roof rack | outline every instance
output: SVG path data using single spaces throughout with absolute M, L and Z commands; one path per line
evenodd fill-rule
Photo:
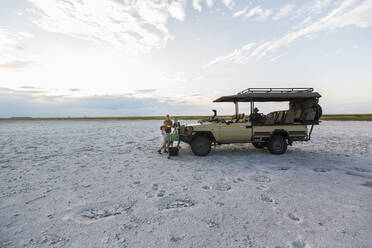
M 248 88 L 236 94 L 239 95 L 243 95 L 249 93 L 292 93 L 309 92 L 313 92 L 314 89 L 312 88 Z

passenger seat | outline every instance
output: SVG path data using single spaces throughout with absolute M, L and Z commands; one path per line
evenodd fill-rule
M 294 121 L 297 122 L 301 122 L 302 111 L 303 110 L 299 108 L 297 109 L 296 109 L 295 113 L 295 117 Z
M 264 124 L 270 125 L 274 124 L 276 117 L 277 113 L 276 112 L 272 112 L 268 114 L 267 113 L 266 118 Z
M 278 111 L 277 117 L 275 122 L 277 123 L 281 123 L 283 120 L 285 116 L 285 111 Z
M 293 123 L 295 119 L 295 112 L 291 110 L 288 110 L 286 114 L 284 123 L 289 124 Z

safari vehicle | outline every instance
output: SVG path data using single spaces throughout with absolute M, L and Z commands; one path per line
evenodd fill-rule
M 180 140 L 190 145 L 194 155 L 205 156 L 210 153 L 212 145 L 218 145 L 236 143 L 252 143 L 256 148 L 260 149 L 267 148 L 273 154 L 284 154 L 287 150 L 287 146 L 292 144 L 296 141 L 308 141 L 310 140 L 314 125 L 318 125 L 322 113 L 322 109 L 318 103 L 321 95 L 313 90 L 313 88 L 250 88 L 233 95 L 220 97 L 213 102 L 231 102 L 235 104 L 235 113 L 229 121 L 224 118 L 218 118 L 216 110 L 213 110 L 215 115 L 205 120 L 200 120 L 198 124 L 183 126 L 180 133 Z M 285 110 L 272 112 L 266 115 L 257 113 L 257 109 L 255 109 L 255 102 L 289 102 L 289 109 Z M 250 115 L 239 114 L 239 103 L 250 103 Z M 308 126 L 310 126 L 310 130 L 308 132 Z

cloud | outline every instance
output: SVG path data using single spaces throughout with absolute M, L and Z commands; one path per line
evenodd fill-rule
M 0 87 L 0 94 L 10 94 L 8 95 L 19 94 L 36 95 L 43 94 L 46 92 L 42 90 L 41 89 L 32 87 L 26 87 L 21 87 L 21 88 L 26 90 L 15 90 L 7 88 Z
M 14 60 L 16 61 L 11 61 L 3 63 L 0 63 L 0 70 L 1 68 L 8 69 L 20 69 L 31 66 L 33 62 L 31 61 L 24 61 Z
M 37 18 L 34 22 L 41 28 L 51 32 L 60 33 L 74 37 L 98 42 L 108 44 L 129 53 L 137 53 L 148 52 L 154 48 L 160 48 L 165 46 L 168 40 L 173 38 L 167 27 L 168 19 L 172 18 L 182 22 L 185 18 L 184 1 L 149 0 L 145 1 L 125 1 L 103 0 L 27 0 L 34 5 Z
M 206 0 L 207 6 L 209 7 L 213 7 L 214 3 L 214 0 Z
M 222 0 L 222 2 L 225 6 L 229 8 L 233 8 L 233 7 L 235 4 L 234 0 Z
M 280 9 L 278 13 L 273 17 L 273 20 L 278 20 L 284 17 L 287 17 L 292 11 L 294 7 L 294 5 L 292 4 L 287 4 L 285 5 L 281 8 Z
M 320 12 L 327 7 L 328 7 L 333 0 L 314 0 L 313 2 L 313 6 L 312 11 L 315 12 L 319 13 Z
M 314 0 L 310 2 L 308 2 L 306 3 L 296 11 L 297 16 L 305 16 L 317 14 L 321 13 L 323 11 L 331 5 L 331 3 L 335 2 L 337 1 L 331 0 Z
M 368 0 L 347 0 L 334 9 L 327 15 L 319 20 L 312 23 L 302 28 L 293 31 L 289 31 L 286 35 L 276 40 L 263 42 L 256 44 L 251 42 L 241 48 L 236 50 L 233 52 L 223 56 L 221 56 L 203 66 L 205 68 L 222 62 L 245 63 L 252 57 L 259 58 L 267 56 L 270 56 L 280 48 L 288 46 L 296 40 L 300 38 L 310 36 L 312 33 L 341 28 L 352 25 L 361 28 L 365 28 L 372 25 L 372 1 Z M 250 49 L 245 49 L 247 45 Z M 254 44 L 254 49 L 251 45 Z
M 157 90 L 155 89 L 143 89 L 139 90 L 136 90 L 135 93 L 140 94 L 146 94 L 153 93 Z
M 1 53 L 10 51 L 14 51 L 21 50 L 23 49 L 21 45 L 24 39 L 32 37 L 32 35 L 26 32 L 12 32 L 6 29 L 0 28 L 0 51 Z
M 192 3 L 193 8 L 199 11 L 200 13 L 202 11 L 201 0 L 193 0 Z
M 247 44 L 240 49 L 238 49 L 234 51 L 233 52 L 223 56 L 221 56 L 215 59 L 203 66 L 204 69 L 222 62 L 227 63 L 244 63 L 248 60 L 249 56 L 246 55 L 252 50 L 252 48 L 257 44 L 253 42 Z
M 84 97 L 53 96 L 39 95 L 29 91 L 19 91 L 0 87 L 0 117 L 64 117 L 68 116 L 72 117 L 77 116 L 132 116 L 155 115 L 163 115 L 166 113 L 181 115 L 190 114 L 195 114 L 195 106 L 187 102 L 180 103 L 178 99 L 164 98 L 160 99 L 152 97 L 138 98 L 128 95 L 111 95 Z M 199 112 L 201 108 L 207 112 L 207 109 L 202 106 L 198 106 Z
M 182 2 L 174 1 L 170 3 L 169 8 L 169 12 L 172 17 L 180 21 L 183 21 L 185 17 L 185 7 L 183 3 Z
M 242 16 L 251 17 L 256 16 L 256 20 L 266 20 L 268 16 L 270 16 L 272 12 L 270 9 L 264 9 L 259 5 L 253 8 L 249 9 L 246 7 L 243 9 L 234 13 L 232 17 L 234 18 Z
M 234 18 L 239 17 L 246 14 L 246 13 L 248 9 L 248 7 L 246 7 L 241 10 L 234 13 L 232 17 Z
M 19 88 L 23 89 L 32 90 L 36 89 L 40 89 L 41 88 L 30 86 L 29 86 L 25 85 L 27 86 L 22 86 Z

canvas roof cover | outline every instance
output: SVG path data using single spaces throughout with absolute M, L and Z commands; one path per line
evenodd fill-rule
M 313 88 L 250 88 L 245 90 L 234 95 L 227 96 L 223 96 L 213 101 L 216 102 L 248 102 L 252 101 L 256 102 L 285 101 L 301 100 L 310 99 L 317 99 L 321 97 L 320 93 L 313 92 Z

